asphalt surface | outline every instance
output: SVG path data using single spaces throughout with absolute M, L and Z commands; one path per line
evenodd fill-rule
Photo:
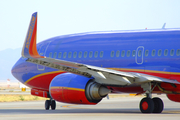
M 55 120 L 59 119 L 72 120 L 70 119 L 77 120 L 97 120 L 95 119 L 110 120 L 114 119 L 121 120 L 154 120 L 170 120 L 174 119 L 179 120 L 180 118 L 180 103 L 172 102 L 165 97 L 167 96 L 161 95 L 160 96 L 164 102 L 164 111 L 160 114 L 142 114 L 139 109 L 139 101 L 143 98 L 141 97 L 119 97 L 107 99 L 106 98 L 102 100 L 99 104 L 95 105 L 77 105 L 62 103 L 57 103 L 56 110 L 44 110 L 44 101 L 39 101 L 17 102 L 8 102 L 0 103 L 0 120 L 32 120 L 36 119 L 41 120 Z

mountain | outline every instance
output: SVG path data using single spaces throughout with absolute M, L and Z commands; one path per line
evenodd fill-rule
M 16 77 L 15 79 L 11 73 L 11 70 L 13 66 L 17 61 L 20 57 L 21 55 L 21 48 L 16 48 L 18 49 L 7 49 L 0 51 L 0 80 L 5 80 L 10 79 L 12 81 L 16 81 Z

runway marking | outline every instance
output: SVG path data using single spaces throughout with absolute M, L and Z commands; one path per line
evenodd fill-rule
M 180 111 L 164 111 L 161 113 L 167 113 L 165 114 L 170 113 L 172 113 L 177 114 L 175 113 L 180 113 Z
M 60 106 L 64 108 L 68 108 L 79 109 L 89 109 L 87 108 L 74 107 L 71 106 L 77 106 L 77 104 L 75 105 L 68 105 Z
M 76 106 L 74 105 L 65 105 L 60 107 L 69 108 L 69 106 Z

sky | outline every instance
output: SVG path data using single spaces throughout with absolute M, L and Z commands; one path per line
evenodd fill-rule
M 162 28 L 163 24 L 166 23 L 166 28 L 180 28 L 180 0 L 0 0 L 0 51 L 10 48 L 12 49 L 21 48 L 24 42 L 32 13 L 38 12 L 37 38 L 37 42 L 39 42 L 49 38 L 61 35 L 71 34 L 78 33 L 96 31 L 121 30 L 125 30 L 148 29 L 158 29 Z

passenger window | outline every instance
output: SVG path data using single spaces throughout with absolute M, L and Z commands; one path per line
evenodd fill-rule
M 152 50 L 152 56 L 155 56 L 156 51 L 154 50 Z
M 77 56 L 77 52 L 74 52 L 73 57 L 74 58 L 78 57 Z
M 132 56 L 135 57 L 135 55 L 136 51 L 134 49 L 132 52 Z
M 161 56 L 162 52 L 161 48 L 159 51 L 158 49 L 158 56 Z
M 171 49 L 170 55 L 173 56 L 174 54 L 174 49 Z
M 103 55 L 103 51 L 100 52 L 100 56 L 102 59 Z
M 87 56 L 87 51 L 85 51 L 84 54 L 84 58 L 88 57 Z
M 60 52 L 59 51 L 58 58 L 61 58 L 62 53 Z
M 179 56 L 180 54 L 180 49 L 179 49 L 176 51 L 176 55 Z
M 131 56 L 130 55 L 130 50 L 128 50 L 127 53 L 127 57 Z
M 57 52 L 55 52 L 53 57 L 56 58 L 57 54 Z
M 121 53 L 121 57 L 124 57 L 125 56 L 125 52 L 124 49 Z
M 66 58 L 67 52 L 64 52 L 63 57 L 64 58 Z
M 82 52 L 79 52 L 79 55 L 78 55 L 80 59 L 82 56 Z
M 95 58 L 99 57 L 98 56 L 98 51 L 96 51 L 94 55 Z
M 68 57 L 69 58 L 71 58 L 72 54 L 72 52 L 69 52 Z
M 164 56 L 167 56 L 168 54 L 168 49 L 165 49 L 164 52 Z
M 141 57 L 142 54 L 142 50 L 139 50 L 138 53 L 138 57 Z
M 119 49 L 116 53 L 116 57 L 119 57 L 120 53 Z
M 90 50 L 89 57 L 90 58 L 92 58 L 93 54 L 92 50 L 91 52 Z
M 149 52 L 149 50 L 146 50 L 145 52 L 145 56 L 148 56 Z
M 50 58 L 52 58 L 52 52 L 50 52 L 49 55 Z
M 114 57 L 114 51 L 111 51 L 111 57 Z

